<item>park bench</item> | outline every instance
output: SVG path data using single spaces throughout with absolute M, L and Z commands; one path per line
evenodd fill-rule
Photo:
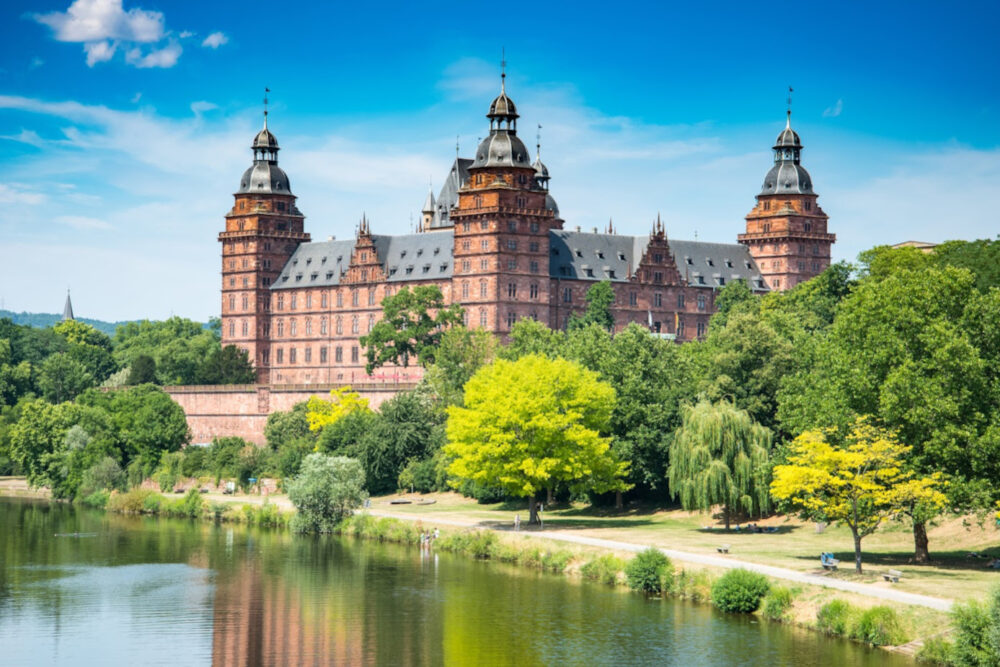
M 837 570 L 839 563 L 839 559 L 834 558 L 832 553 L 822 553 L 821 556 L 821 564 L 824 570 Z
M 884 580 L 894 583 L 898 583 L 899 580 L 902 575 L 902 571 L 890 569 L 888 572 L 882 575 Z
M 721 546 L 717 547 L 717 551 L 718 553 L 727 554 L 729 553 L 730 545 L 726 544 Z

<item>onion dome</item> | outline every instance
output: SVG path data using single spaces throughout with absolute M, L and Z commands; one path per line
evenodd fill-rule
M 277 155 L 279 148 L 277 138 L 267 129 L 267 119 L 265 115 L 264 127 L 255 137 L 251 146 L 254 156 L 254 164 L 243 173 L 237 193 L 272 194 L 292 195 L 288 177 L 282 169 L 278 166 Z
M 490 120 L 490 134 L 482 141 L 477 149 L 475 160 L 469 168 L 490 167 L 531 167 L 530 156 L 524 144 L 516 135 L 516 120 L 518 116 L 515 105 L 505 92 L 505 74 L 502 74 L 501 91 L 491 104 L 487 116 Z
M 546 209 L 553 212 L 558 219 L 559 213 L 559 209 L 555 200 L 550 193 L 546 193 L 545 204 Z
M 790 110 L 786 119 L 786 126 L 778 136 L 773 147 L 774 153 L 774 164 L 766 175 L 760 195 L 787 194 L 815 194 L 812 188 L 812 182 L 808 172 L 800 163 L 802 146 L 799 136 L 790 126 Z

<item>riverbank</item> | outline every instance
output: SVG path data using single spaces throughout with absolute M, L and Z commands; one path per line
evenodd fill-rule
M 953 600 L 912 590 L 935 582 L 934 570 L 946 569 L 947 564 L 931 564 L 918 574 L 917 566 L 907 566 L 900 584 L 879 583 L 878 569 L 857 577 L 852 569 L 828 573 L 818 568 L 818 559 L 803 553 L 833 550 L 847 539 L 834 528 L 816 534 L 815 527 L 787 518 L 768 519 L 779 529 L 773 533 L 725 533 L 705 527 L 706 515 L 636 508 L 619 513 L 581 506 L 545 510 L 545 530 L 527 529 L 514 533 L 513 516 L 524 512 L 514 505 L 480 505 L 451 493 L 428 496 L 389 496 L 372 499 L 370 514 L 402 525 L 384 524 L 375 532 L 345 527 L 347 532 L 361 538 L 417 544 L 420 531 L 443 527 L 444 536 L 477 534 L 489 530 L 495 537 L 452 542 L 466 546 L 456 550 L 477 557 L 484 557 L 482 544 L 488 543 L 486 557 L 579 577 L 588 564 L 603 556 L 624 562 L 649 545 L 660 549 L 673 560 L 677 572 L 675 594 L 707 602 L 712 580 L 729 569 L 742 568 L 762 573 L 779 586 L 791 588 L 791 604 L 782 614 L 782 621 L 817 630 L 817 611 L 836 598 L 859 610 L 885 604 L 895 610 L 909 640 L 936 635 L 950 622 L 946 613 Z M 286 496 L 200 494 L 197 515 L 210 519 L 268 526 L 285 526 L 292 509 Z M 148 493 L 142 500 L 135 496 L 126 511 L 192 516 L 182 497 Z M 13 480 L 0 480 L 0 494 L 34 496 L 40 494 Z M 866 543 L 866 562 L 886 563 L 886 559 L 903 557 L 897 552 L 869 551 Z M 992 584 L 972 570 L 963 576 L 980 581 L 978 593 L 983 595 Z M 902 531 L 887 532 L 882 541 L 901 542 Z M 969 530 L 966 540 L 984 539 L 987 528 L 976 535 Z M 729 554 L 718 554 L 713 545 L 729 544 Z M 932 548 L 938 530 L 953 531 L 954 527 L 945 525 L 932 530 Z M 620 586 L 623 580 L 619 570 L 610 577 Z M 962 573 L 952 573 L 952 591 Z M 791 561 L 798 569 L 772 564 Z M 468 553 L 467 544 L 480 544 Z M 408 499 L 410 504 L 389 504 Z

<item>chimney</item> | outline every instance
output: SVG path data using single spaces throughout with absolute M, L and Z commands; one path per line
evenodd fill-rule
M 333 241 L 335 240 L 335 236 L 333 235 L 329 235 L 327 240 L 329 241 Z
M 595 234 L 599 233 L 598 232 L 598 228 L 597 227 L 593 227 L 592 229 L 592 233 Z
M 581 232 L 581 228 L 580 226 L 576 226 L 575 229 L 576 232 Z

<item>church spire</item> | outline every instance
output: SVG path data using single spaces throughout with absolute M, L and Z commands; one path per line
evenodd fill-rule
M 67 289 L 67 294 L 62 316 L 62 321 L 66 321 L 75 320 L 70 296 L 70 291 L 71 290 Z

